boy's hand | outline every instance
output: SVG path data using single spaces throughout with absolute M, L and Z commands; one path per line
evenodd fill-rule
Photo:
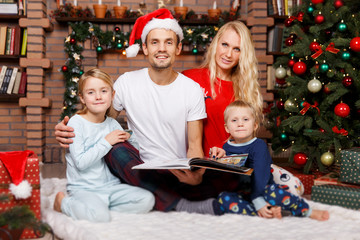
M 268 204 L 262 208 L 259 211 L 258 209 L 258 214 L 260 217 L 269 218 L 276 218 L 281 219 L 282 217 L 281 211 L 281 207 L 279 206 L 272 206 L 269 204 Z
M 55 133 L 56 139 L 59 143 L 61 147 L 65 148 L 69 148 L 69 144 L 73 143 L 73 140 L 69 138 L 71 138 L 75 137 L 75 134 L 73 133 L 74 129 L 71 127 L 67 126 L 68 120 L 69 122 L 69 117 L 67 116 L 65 116 L 63 120 L 55 126 Z
M 212 147 L 209 152 L 209 157 L 212 158 L 220 158 L 225 156 L 226 154 L 225 150 L 221 148 L 216 147 Z
M 105 139 L 109 142 L 109 144 L 113 145 L 120 142 L 124 142 L 128 139 L 129 139 L 131 135 L 128 133 L 124 131 L 118 129 L 111 132 L 107 135 L 106 135 Z

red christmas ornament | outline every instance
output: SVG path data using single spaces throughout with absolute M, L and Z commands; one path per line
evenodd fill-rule
M 297 14 L 297 18 L 302 18 L 304 16 L 304 12 L 301 12 L 301 11 Z
M 306 64 L 303 62 L 296 62 L 293 66 L 293 70 L 295 74 L 300 75 L 304 74 L 306 72 L 307 68 Z
M 67 72 L 68 70 L 68 68 L 65 64 L 64 67 L 63 65 L 61 69 L 62 71 L 63 72 Z
M 276 83 L 279 83 L 277 84 L 282 85 L 286 84 L 285 78 L 281 79 L 275 78 Z
M 325 130 L 321 128 L 319 128 L 319 131 L 323 133 L 325 132 Z
M 310 43 L 309 48 L 312 52 L 315 52 L 321 48 L 320 44 L 318 42 L 314 41 L 315 42 Z
M 289 47 L 290 46 L 294 45 L 295 41 L 293 38 L 289 37 L 287 39 L 286 37 L 285 44 L 285 45 Z
M 301 152 L 295 154 L 293 159 L 295 163 L 299 165 L 303 165 L 306 164 L 308 158 L 306 154 Z
M 338 9 L 344 5 L 344 2 L 341 0 L 335 0 L 334 2 L 334 6 L 337 10 Z
M 285 109 L 284 108 L 284 102 L 282 101 L 278 101 L 276 105 L 279 110 Z
M 346 87 L 348 87 L 352 85 L 353 83 L 353 79 L 349 76 L 345 76 L 342 80 L 342 84 Z
M 286 20 L 285 18 L 284 24 L 286 27 L 290 27 L 292 25 L 293 21 L 292 19 L 288 18 Z
M 323 0 L 311 0 L 312 3 L 315 4 L 323 3 L 325 1 Z
M 70 41 L 71 44 L 75 44 L 76 42 L 75 38 L 71 38 Z
M 337 116 L 345 118 L 346 117 L 350 114 L 350 108 L 347 104 L 343 103 L 340 103 L 336 105 L 334 109 L 334 112 Z
M 326 94 L 330 94 L 331 92 L 331 91 L 328 86 L 329 85 L 325 85 L 323 89 L 323 90 Z
M 315 16 L 314 20 L 316 24 L 320 24 L 324 22 L 325 18 L 322 14 L 319 14 Z
M 360 37 L 356 37 L 352 39 L 350 43 L 350 47 L 352 51 L 359 52 L 360 52 Z
M 288 61 L 288 67 L 292 68 L 295 63 L 295 60 L 291 59 Z

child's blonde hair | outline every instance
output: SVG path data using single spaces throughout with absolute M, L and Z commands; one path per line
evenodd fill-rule
M 229 113 L 231 109 L 238 108 L 246 108 L 250 109 L 255 120 L 255 124 L 256 122 L 258 125 L 257 131 L 258 130 L 263 118 L 262 115 L 263 115 L 261 111 L 259 111 L 251 104 L 247 102 L 240 100 L 236 100 L 228 105 L 226 108 L 224 112 L 224 117 L 225 125 L 227 122 L 229 117 Z M 255 131 L 254 136 L 256 133 Z
M 93 78 L 97 78 L 103 81 L 111 87 L 111 92 L 113 92 L 114 91 L 113 86 L 113 81 L 109 74 L 97 68 L 93 68 L 84 73 L 80 78 L 79 82 L 78 83 L 78 95 L 81 96 L 83 95 L 84 87 L 86 83 L 86 80 L 93 77 Z M 86 105 L 82 104 L 82 108 L 76 112 L 78 113 L 76 114 L 86 114 L 88 111 L 88 107 L 87 109 Z M 107 115 L 109 115 L 112 110 L 112 104 L 111 102 L 111 106 L 107 109 L 106 114 Z

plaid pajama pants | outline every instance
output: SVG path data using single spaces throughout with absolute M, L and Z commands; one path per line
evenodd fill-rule
M 209 170 L 205 172 L 202 183 L 196 186 L 180 183 L 176 177 L 173 174 L 166 170 L 136 170 L 130 169 L 134 166 L 143 163 L 143 162 L 140 158 L 138 150 L 134 148 L 131 144 L 125 142 L 114 145 L 111 151 L 105 156 L 105 160 L 110 170 L 113 174 L 124 182 L 132 185 L 144 188 L 150 191 L 154 194 L 156 200 L 154 209 L 161 211 L 169 211 L 173 210 L 180 199 L 185 198 L 192 201 L 203 200 L 213 197 L 217 197 L 221 191 L 237 191 L 242 180 L 239 180 L 240 175 Z

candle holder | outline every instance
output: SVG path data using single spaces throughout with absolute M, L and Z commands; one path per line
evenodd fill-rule
M 94 4 L 93 7 L 96 19 L 97 18 L 104 18 L 106 13 L 107 7 L 107 5 L 101 4 Z
M 186 15 L 188 11 L 188 7 L 184 6 L 175 6 L 174 9 L 176 15 L 180 15 L 183 19 L 186 19 Z
M 208 9 L 208 14 L 210 18 L 214 19 L 218 19 L 221 13 L 221 9 L 215 8 L 217 9 Z
M 114 6 L 113 8 L 115 15 L 116 18 L 124 18 L 126 14 L 127 8 L 126 6 Z

